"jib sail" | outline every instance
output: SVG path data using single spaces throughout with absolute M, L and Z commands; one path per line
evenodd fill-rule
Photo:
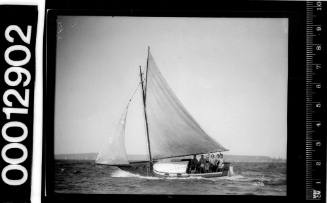
M 129 164 L 129 163 L 125 147 L 125 131 L 127 116 L 129 104 L 129 102 L 116 126 L 116 129 L 113 134 L 110 135 L 104 144 L 104 146 L 102 150 L 98 155 L 96 159 L 96 163 L 99 164 L 118 165 L 122 165 Z

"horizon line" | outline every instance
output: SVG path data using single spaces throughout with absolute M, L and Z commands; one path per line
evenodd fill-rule
M 227 156 L 243 156 L 260 157 L 268 157 L 272 159 L 287 159 L 287 157 L 276 156 L 275 158 L 275 156 L 263 155 L 249 155 L 233 154 L 224 154 Z M 98 154 L 98 152 L 85 152 L 81 153 L 66 153 L 58 154 L 54 154 L 55 156 L 60 155 L 75 155 L 80 154 L 78 155 L 83 154 Z M 127 154 L 128 157 L 130 155 L 135 156 L 149 156 L 146 154 Z M 185 157 L 188 156 L 192 156 L 190 155 L 185 155 Z M 198 155 L 200 155 L 199 153 Z

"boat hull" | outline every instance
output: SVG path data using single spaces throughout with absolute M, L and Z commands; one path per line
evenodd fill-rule
M 156 176 L 165 177 L 179 177 L 183 178 L 188 177 L 195 177 L 212 178 L 217 177 L 228 176 L 232 175 L 233 170 L 231 165 L 230 167 L 230 163 L 225 163 L 224 166 L 221 171 L 217 172 L 197 173 L 187 173 L 188 162 L 180 162 L 178 163 L 158 163 L 154 164 L 153 171 L 153 172 Z
M 203 173 L 192 174 L 184 173 L 164 173 L 153 170 L 153 171 L 156 176 L 163 177 L 175 177 L 179 178 L 194 177 L 198 177 L 209 178 L 218 177 L 227 176 L 226 174 L 225 176 L 223 172 L 219 172 Z
M 222 171 L 218 172 L 202 173 L 187 173 L 185 169 L 185 171 L 160 171 L 155 169 L 159 167 L 155 167 L 155 163 L 152 171 L 148 162 L 144 163 L 134 163 L 130 165 L 120 166 L 119 167 L 120 169 L 131 172 L 131 173 L 138 174 L 144 176 L 166 177 L 169 178 L 169 177 L 180 178 L 194 177 L 211 178 L 229 176 L 231 176 L 233 172 L 233 167 L 229 164 L 231 163 L 225 163 L 223 168 Z

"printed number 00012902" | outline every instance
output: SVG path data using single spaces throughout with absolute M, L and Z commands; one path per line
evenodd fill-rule
M 4 140 L 8 142 L 1 150 L 2 159 L 9 164 L 3 168 L 1 174 L 2 179 L 6 184 L 15 186 L 24 184 L 28 177 L 28 173 L 25 167 L 21 165 L 28 157 L 28 151 L 25 145 L 21 143 L 28 137 L 28 129 L 25 123 L 16 120 L 12 120 L 12 114 L 28 114 L 30 90 L 26 87 L 31 83 L 31 76 L 30 71 L 23 67 L 30 63 L 31 53 L 27 46 L 31 43 L 32 26 L 28 25 L 27 28 L 26 35 L 18 25 L 11 25 L 6 28 L 4 35 L 7 41 L 12 44 L 12 45 L 7 48 L 4 54 L 4 58 L 8 66 L 4 74 L 4 79 L 6 84 L 12 88 L 6 90 L 3 95 L 3 102 L 5 105 L 2 109 L 6 116 L 7 122 L 2 126 L 1 133 Z M 22 177 L 16 179 L 7 177 L 8 172 L 14 170 L 22 172 Z M 8 157 L 7 151 L 12 149 L 19 150 L 22 152 L 20 157 Z M 8 129 L 10 128 L 20 128 L 22 133 L 18 136 L 10 136 Z M 24 97 L 16 90 L 20 88 L 21 83 L 24 91 Z M 13 107 L 13 99 L 14 99 L 19 102 L 20 106 Z M 22 59 L 18 52 L 22 52 L 25 54 Z M 20 38 L 15 38 L 12 36 L 17 36 Z M 21 41 L 26 44 L 22 45 Z M 19 42 L 19 44 L 15 43 Z

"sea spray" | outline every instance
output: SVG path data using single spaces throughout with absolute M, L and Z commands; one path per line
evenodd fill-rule
M 132 173 L 127 171 L 122 170 L 118 168 L 116 169 L 118 170 L 113 171 L 111 175 L 111 177 L 115 177 L 120 178 L 120 177 L 131 178 L 136 178 L 149 179 L 153 180 L 160 179 L 159 177 L 148 176 L 144 176 L 137 174 Z

